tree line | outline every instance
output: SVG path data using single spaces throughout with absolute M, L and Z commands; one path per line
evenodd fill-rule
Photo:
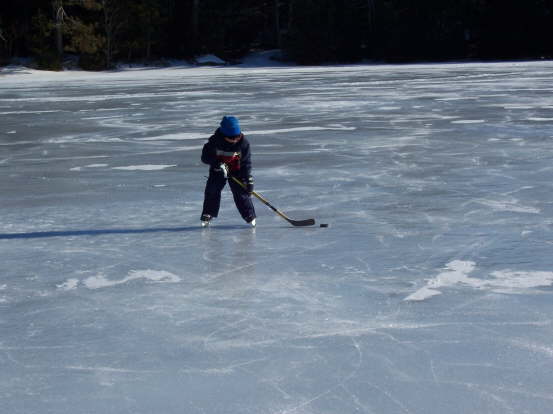
M 147 0 L 1 0 L 0 5 L 0 64 L 8 62 L 11 57 L 33 57 L 39 67 L 53 69 L 62 68 L 64 57 L 75 56 L 84 69 L 102 69 L 112 67 L 116 61 L 150 61 L 163 58 L 189 58 L 210 52 L 232 62 L 254 49 L 281 49 L 285 58 L 304 64 L 355 62 L 365 59 L 398 62 L 472 58 L 477 59 L 553 58 L 553 0 Z

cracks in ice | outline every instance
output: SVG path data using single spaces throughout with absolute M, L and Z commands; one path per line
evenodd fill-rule
M 347 375 L 344 379 L 340 380 L 337 384 L 323 391 L 303 402 L 291 408 L 278 412 L 281 414 L 291 414 L 296 412 L 304 407 L 312 404 L 316 401 L 332 393 L 340 388 L 346 388 L 346 383 L 356 376 L 362 365 L 363 361 L 363 354 L 359 345 L 357 341 L 352 337 L 350 338 L 357 353 L 358 359 L 356 364 L 353 368 L 349 375 Z

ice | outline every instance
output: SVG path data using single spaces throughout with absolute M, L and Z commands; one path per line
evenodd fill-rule
M 75 72 L 50 73 L 24 69 L 0 72 L 0 258 L 0 412 L 14 414 L 72 413 L 302 414 L 371 413 L 550 413 L 553 402 L 553 62 L 528 62 L 413 65 L 363 65 L 319 67 L 255 66 L 257 59 L 241 66 L 147 68 L 98 73 Z M 257 228 L 251 229 L 238 215 L 227 187 L 219 216 L 208 229 L 199 228 L 207 166 L 200 162 L 201 147 L 225 114 L 237 115 L 252 146 L 256 190 L 293 219 L 316 218 L 316 227 L 294 228 L 256 200 Z

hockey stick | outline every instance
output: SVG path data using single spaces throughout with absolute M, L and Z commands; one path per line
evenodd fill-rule
M 315 219 L 297 220 L 293 220 L 288 217 L 272 205 L 262 196 L 258 193 L 252 190 L 252 194 L 262 202 L 270 208 L 281 217 L 289 223 L 294 226 L 310 226 L 315 224 Z M 230 178 L 242 187 L 245 191 L 248 187 L 234 176 L 228 176 Z

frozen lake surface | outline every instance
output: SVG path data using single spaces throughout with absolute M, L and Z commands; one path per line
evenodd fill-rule
M 0 412 L 13 414 L 80 413 L 186 414 L 511 413 L 550 414 L 553 397 L 553 62 L 495 64 L 249 68 L 174 68 L 103 73 L 70 72 L 47 74 L 23 70 L 0 71 L 0 258 Z M 293 228 L 256 200 L 258 227 L 253 231 L 241 220 L 226 188 L 219 217 L 210 229 L 198 228 L 207 167 L 199 161 L 201 148 L 224 114 L 237 115 L 252 145 L 256 189 L 293 219 L 313 218 L 331 227 Z

